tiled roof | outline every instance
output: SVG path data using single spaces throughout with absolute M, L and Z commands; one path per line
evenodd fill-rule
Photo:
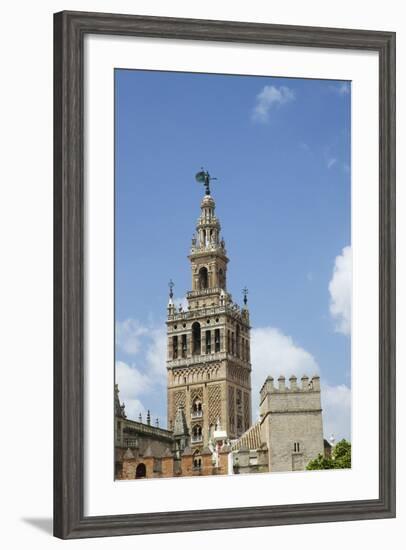
M 243 433 L 239 439 L 233 442 L 231 446 L 233 450 L 247 449 L 254 450 L 261 448 L 262 442 L 261 443 L 260 423 L 258 422 L 250 427 L 247 431 Z

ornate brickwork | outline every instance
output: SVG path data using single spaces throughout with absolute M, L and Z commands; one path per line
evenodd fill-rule
M 215 424 L 218 418 L 219 418 L 221 422 L 221 386 L 218 384 L 213 384 L 208 387 L 209 412 L 209 424 Z
M 235 365 L 229 365 L 228 368 L 228 374 L 231 379 L 244 384 L 248 384 L 249 382 L 250 374 L 247 368 L 242 367 Z
M 185 406 L 186 402 L 186 391 L 184 390 L 174 391 L 174 412 L 176 415 L 176 412 L 180 406 Z
M 228 410 L 230 429 L 232 433 L 234 433 L 235 427 L 235 391 L 233 386 L 229 386 L 228 391 Z
M 173 385 L 192 384 L 198 382 L 204 382 L 212 379 L 217 377 L 220 366 L 218 363 L 210 365 L 204 365 L 196 367 L 189 367 L 177 370 L 173 375 Z
M 203 386 L 199 386 L 201 387 L 193 388 L 191 391 L 191 402 L 192 404 L 195 399 L 200 399 L 202 402 L 203 398 Z

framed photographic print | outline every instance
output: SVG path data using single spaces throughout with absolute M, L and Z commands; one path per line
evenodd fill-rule
M 73 12 L 55 14 L 55 236 L 54 533 L 60 539 L 394 517 L 395 513 L 395 34 L 387 32 Z

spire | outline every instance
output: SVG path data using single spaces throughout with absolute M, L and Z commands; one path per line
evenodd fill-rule
M 173 315 L 175 312 L 175 305 L 173 299 L 174 294 L 173 293 L 174 284 L 172 280 L 171 278 L 168 284 L 169 288 L 169 300 L 167 308 L 168 312 L 168 315 Z
M 204 183 L 206 191 L 201 203 L 201 213 L 196 226 L 196 234 L 193 235 L 192 242 L 191 253 L 213 252 L 218 252 L 224 256 L 226 255 L 225 244 L 224 239 L 220 238 L 220 224 L 215 214 L 215 202 L 210 193 L 210 189 L 209 185 L 210 181 L 217 178 L 212 178 L 208 173 L 203 170 L 196 175 L 196 180 L 200 183 Z
M 188 431 L 184 408 L 183 406 L 179 406 L 177 410 L 174 422 L 173 433 L 175 437 L 179 437 L 181 436 L 188 435 Z

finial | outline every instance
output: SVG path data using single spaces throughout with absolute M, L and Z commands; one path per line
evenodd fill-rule
M 175 285 L 174 284 L 172 280 L 171 278 L 168 284 L 170 290 L 169 292 L 169 296 L 172 300 L 173 296 L 173 289 Z
M 203 183 L 205 187 L 206 191 L 205 192 L 206 195 L 210 195 L 210 181 L 213 180 L 217 180 L 217 178 L 213 177 L 212 178 L 207 170 L 206 172 L 202 166 L 201 171 L 200 171 L 196 174 L 195 178 L 198 183 Z
M 143 414 L 139 413 L 139 422 L 142 423 L 142 415 Z
M 242 291 L 243 295 L 243 300 L 245 307 L 247 304 L 247 298 L 248 292 L 248 288 L 245 286 Z
M 148 410 L 147 413 L 147 424 L 150 425 L 151 423 L 151 419 L 150 410 Z
M 155 423 L 156 427 L 159 427 L 159 420 L 157 417 Z

